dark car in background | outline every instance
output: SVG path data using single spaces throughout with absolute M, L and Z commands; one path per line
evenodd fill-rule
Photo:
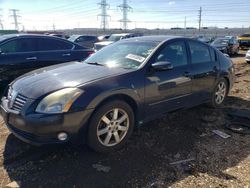
M 230 55 L 234 55 L 239 53 L 239 44 L 236 38 L 236 37 L 227 36 L 225 37 L 220 37 L 215 39 L 211 44 L 212 46 L 216 48 L 223 53 Z
M 6 85 L 19 76 L 30 71 L 43 67 L 66 62 L 73 61 L 79 61 L 83 60 L 91 54 L 94 50 L 87 49 L 69 41 L 56 37 L 45 35 L 19 34 L 18 35 L 15 34 L 11 35 L 6 35 L 0 36 L 0 93 Z
M 113 34 L 106 40 L 108 41 L 104 41 L 100 42 L 94 44 L 94 49 L 95 51 L 100 50 L 100 49 L 113 43 L 123 39 L 127 39 L 130 38 L 143 36 L 143 34 L 137 33 L 123 33 L 119 34 Z
M 0 110 L 6 124 L 12 133 L 24 141 L 35 144 L 64 143 L 77 138 L 81 141 L 86 140 L 89 146 L 98 152 L 109 152 L 121 147 L 131 135 L 135 126 L 152 120 L 172 111 L 189 108 L 207 102 L 214 107 L 220 106 L 223 102 L 234 82 L 234 70 L 232 61 L 220 52 L 209 45 L 195 40 L 183 38 L 164 36 L 151 36 L 122 40 L 106 47 L 89 57 L 83 62 L 74 62 L 64 65 L 57 65 L 41 69 L 27 74 L 16 80 L 11 84 L 3 97 Z
M 98 36 L 81 35 L 80 35 L 72 35 L 72 36 L 68 38 L 68 40 L 78 44 L 84 47 L 89 48 L 93 48 L 95 43 L 98 42 L 99 42 Z
M 241 50 L 242 49 L 249 48 L 250 46 L 250 34 L 243 34 L 237 37 Z

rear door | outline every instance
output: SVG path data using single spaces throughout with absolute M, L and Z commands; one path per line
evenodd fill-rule
M 1 51 L 0 58 L 0 82 L 3 82 L 8 83 L 17 77 L 21 75 L 37 68 L 37 59 L 38 61 L 37 52 L 37 48 L 36 41 L 32 38 L 27 38 L 29 37 L 25 38 L 17 38 L 7 41 L 0 46 Z
M 218 75 L 219 65 L 216 54 L 215 50 L 207 45 L 197 41 L 189 40 L 188 43 L 191 60 L 192 68 L 191 67 L 192 83 L 192 91 L 194 98 L 194 103 L 200 103 L 205 100 L 207 100 L 210 96 L 212 92 Z
M 38 51 L 39 62 L 38 62 L 40 67 L 50 66 L 51 65 L 58 64 L 71 61 L 76 59 L 76 58 L 74 54 L 72 54 L 72 50 L 74 47 L 73 43 L 68 42 L 58 39 L 42 37 L 38 38 L 38 47 L 39 53 Z

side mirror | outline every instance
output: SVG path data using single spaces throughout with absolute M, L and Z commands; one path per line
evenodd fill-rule
M 161 71 L 172 70 L 173 68 L 173 66 L 170 62 L 166 61 L 158 61 L 160 62 L 153 63 L 152 66 L 153 70 L 157 71 Z

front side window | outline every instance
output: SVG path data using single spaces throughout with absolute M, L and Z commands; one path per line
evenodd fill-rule
M 0 45 L 1 53 L 5 54 L 12 53 L 29 52 L 36 51 L 36 47 L 35 42 L 33 39 L 26 38 L 28 39 L 22 38 L 24 39 L 15 39 L 10 41 L 6 43 L 1 46 Z
M 145 60 L 152 52 L 157 46 L 160 43 L 156 42 L 119 42 L 108 46 L 102 49 L 88 58 L 83 62 L 88 63 L 97 63 L 105 66 L 112 67 L 120 67 L 128 69 L 137 69 Z
M 192 41 L 187 42 L 189 43 L 190 50 L 191 54 L 192 63 L 195 64 L 210 62 L 211 62 L 211 59 L 209 50 L 208 46 L 204 45 L 204 44 Z
M 171 63 L 174 67 L 178 67 L 180 66 L 187 65 L 188 64 L 187 57 L 186 47 L 184 42 L 182 41 L 176 41 L 178 42 L 174 42 L 168 45 L 162 50 L 160 52 L 157 57 L 156 56 L 155 62 L 162 61 L 167 61 Z

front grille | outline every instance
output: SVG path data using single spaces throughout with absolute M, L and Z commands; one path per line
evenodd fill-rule
M 8 105 L 9 109 L 19 112 L 21 112 L 21 111 L 23 107 L 27 101 L 28 98 L 18 93 L 11 87 L 10 87 L 8 91 L 8 93 L 7 98 L 9 102 Z
M 24 96 L 20 94 L 18 94 L 14 100 L 13 104 L 14 105 L 10 108 L 19 112 L 20 112 L 27 101 L 27 97 Z

